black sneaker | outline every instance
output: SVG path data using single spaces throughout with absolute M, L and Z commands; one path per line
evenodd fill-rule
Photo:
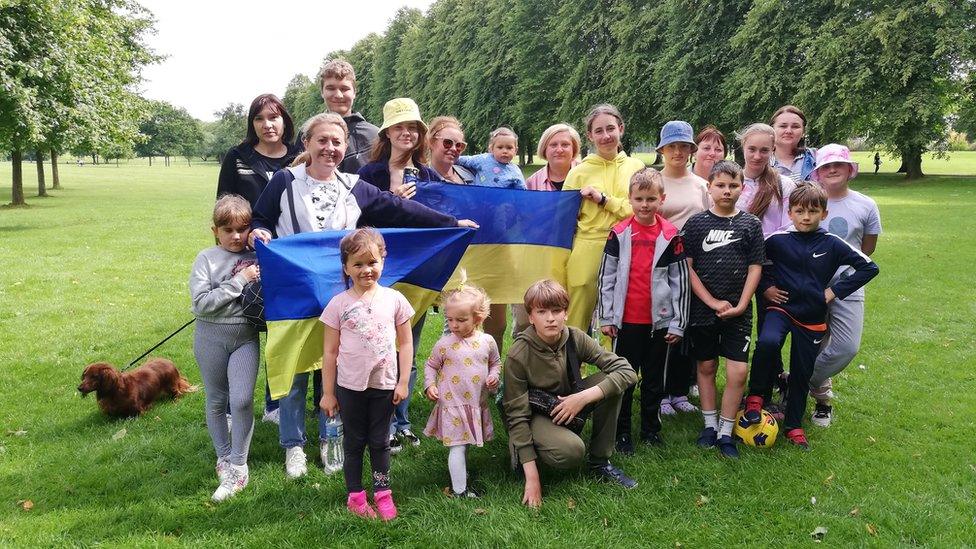
M 739 454 L 734 439 L 727 435 L 718 438 L 716 445 L 718 447 L 719 451 L 722 456 L 735 459 L 739 458 Z
M 454 498 L 465 499 L 479 499 L 482 497 L 481 494 L 469 486 L 464 492 L 459 493 L 453 491 L 453 489 L 450 490 L 450 497 Z
M 812 423 L 820 427 L 828 428 L 831 424 L 832 418 L 832 406 L 829 404 L 817 402 L 811 416 Z
M 664 446 L 664 441 L 660 434 L 656 432 L 652 432 L 641 435 L 641 443 L 650 446 Z
M 401 451 L 403 447 L 401 442 L 399 438 L 395 435 L 391 435 L 389 443 L 391 455 L 396 455 Z
M 714 447 L 717 441 L 717 434 L 716 430 L 710 427 L 705 427 L 702 431 L 697 440 L 698 447 L 706 448 L 710 448 Z
M 607 482 L 613 482 L 627 489 L 632 489 L 637 487 L 638 483 L 633 479 L 629 477 L 621 470 L 608 462 L 601 464 L 590 464 L 590 471 L 600 480 Z
M 630 436 L 625 434 L 619 437 L 616 442 L 616 451 L 624 455 L 630 456 L 635 453 L 635 449 L 630 437 Z
M 397 436 L 403 441 L 415 447 L 419 446 L 421 443 L 420 439 L 409 429 L 403 429 L 396 432 Z

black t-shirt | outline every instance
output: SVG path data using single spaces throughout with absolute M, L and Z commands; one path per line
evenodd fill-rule
M 254 154 L 252 168 L 254 171 L 263 173 L 267 175 L 267 181 L 271 178 L 275 172 L 287 166 L 294 157 L 294 156 L 287 154 L 279 158 L 273 158 L 265 156 L 255 151 Z
M 761 265 L 764 261 L 764 245 L 761 222 L 755 215 L 741 211 L 733 217 L 721 217 L 708 210 L 692 216 L 685 224 L 681 232 L 686 253 L 693 260 L 693 269 L 711 295 L 717 299 L 729 301 L 734 307 L 740 299 L 750 265 Z M 691 306 L 691 325 L 712 325 L 717 318 L 715 312 L 695 296 Z M 743 318 L 751 318 L 751 307 L 744 313 Z

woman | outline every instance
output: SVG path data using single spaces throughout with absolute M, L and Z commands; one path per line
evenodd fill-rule
M 227 153 L 222 164 L 218 178 L 217 195 L 234 194 L 242 196 L 253 209 L 261 193 L 274 173 L 291 163 L 298 153 L 297 146 L 293 144 L 293 121 L 280 100 L 274 94 L 261 94 L 253 100 L 248 110 L 245 140 Z M 275 423 L 279 422 L 278 401 L 272 400 L 266 381 L 265 402 L 263 421 Z
M 716 162 L 725 158 L 727 148 L 725 136 L 715 127 L 711 125 L 707 125 L 695 136 L 695 144 L 697 148 L 694 157 L 693 173 L 699 177 L 707 181 L 710 171 Z
M 578 190 L 584 199 L 580 209 L 577 231 L 567 265 L 567 278 L 570 300 L 567 324 L 588 332 L 597 299 L 597 278 L 604 247 L 609 231 L 614 224 L 634 214 L 628 199 L 630 178 L 637 171 L 644 168 L 643 162 L 622 152 L 621 139 L 624 133 L 624 123 L 618 110 L 608 103 L 594 106 L 585 119 L 587 137 L 597 150 L 568 172 L 563 190 Z
M 389 191 L 402 198 L 411 199 L 416 193 L 416 184 L 404 178 L 406 172 L 415 170 L 417 180 L 422 181 L 438 180 L 436 173 L 422 163 L 426 157 L 426 136 L 428 128 L 422 120 L 418 105 L 411 98 L 397 98 L 386 102 L 383 109 L 384 119 L 370 155 L 370 162 L 359 170 L 358 174 L 360 178 L 384 191 Z
M 675 120 L 667 122 L 662 129 L 657 150 L 664 158 L 662 176 L 666 198 L 658 212 L 680 230 L 690 217 L 709 208 L 709 197 L 707 191 L 707 180 L 692 172 L 688 165 L 691 156 L 699 148 L 693 138 L 693 128 L 688 122 Z M 689 353 L 688 342 L 684 341 L 672 349 L 666 372 L 665 398 L 661 400 L 660 410 L 662 415 L 674 415 L 676 411 L 693 412 L 698 410 L 688 399 L 688 393 L 694 382 L 694 365 Z
M 341 173 L 337 167 L 344 157 L 348 135 L 346 123 L 339 115 L 330 112 L 314 116 L 303 125 L 302 132 L 305 151 L 296 160 L 294 166 L 276 173 L 258 200 L 254 212 L 249 242 L 253 247 L 255 239 L 267 243 L 274 237 L 281 237 L 303 232 L 350 229 L 366 225 L 377 227 L 478 227 L 473 222 L 442 214 L 413 201 L 407 201 L 359 180 L 358 176 Z M 305 441 L 305 399 L 309 374 L 303 373 L 295 376 L 290 392 L 280 400 L 279 441 L 286 451 L 285 466 L 288 477 L 297 478 L 307 473 L 306 460 L 303 448 Z M 319 411 L 319 440 L 325 439 L 325 417 Z
M 807 120 L 803 112 L 798 108 L 792 105 L 785 105 L 776 111 L 769 121 L 775 132 L 775 153 L 772 159 L 772 165 L 780 173 L 792 179 L 794 183 L 807 180 L 816 163 L 816 149 L 805 147 L 805 132 Z
M 456 164 L 457 159 L 466 148 L 465 135 L 460 123 L 456 118 L 448 116 L 438 116 L 431 120 L 427 137 L 430 160 L 430 167 L 436 174 L 436 180 L 458 184 L 469 184 L 474 180 L 474 174 L 469 170 Z

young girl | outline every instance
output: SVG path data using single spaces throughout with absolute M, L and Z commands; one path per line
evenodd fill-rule
M 394 406 L 406 398 L 413 351 L 410 321 L 415 312 L 402 294 L 379 284 L 386 252 L 385 243 L 381 235 L 372 228 L 360 228 L 343 238 L 339 245 L 345 283 L 352 287 L 332 298 L 319 318 L 325 325 L 322 377 L 323 385 L 322 409 L 330 418 L 339 412 L 344 428 L 344 475 L 348 493 L 347 506 L 350 511 L 365 518 L 375 518 L 377 511 L 384 521 L 392 520 L 397 514 L 390 488 L 390 461 L 389 428 Z M 362 481 L 364 449 L 369 444 L 375 510 L 367 501 Z
M 471 444 L 479 446 L 493 438 L 493 426 L 487 398 L 487 391 L 496 391 L 499 383 L 500 365 L 499 351 L 493 338 L 478 329 L 489 313 L 489 299 L 482 289 L 465 285 L 463 272 L 461 286 L 444 294 L 443 299 L 444 312 L 450 334 L 444 336 L 434 345 L 432 353 L 425 366 L 425 394 L 429 400 L 436 402 L 424 431 L 427 436 L 438 438 L 449 448 L 448 463 L 454 497 L 479 498 L 479 494 L 467 484 L 466 452 Z
M 829 232 L 840 237 L 853 247 L 870 256 L 875 251 L 879 235 L 882 230 L 878 206 L 870 197 L 849 189 L 849 182 L 858 175 L 858 164 L 852 161 L 847 147 L 836 144 L 830 144 L 818 149 L 816 169 L 811 173 L 811 179 L 821 184 L 828 196 L 827 215 L 824 224 Z M 811 394 L 817 401 L 811 419 L 814 424 L 827 428 L 832 422 L 831 400 L 833 395 L 831 377 L 846 368 L 858 351 L 863 330 L 864 318 L 864 292 L 863 287 L 845 298 L 832 301 L 829 306 L 828 317 L 829 337 L 817 358 L 810 384 Z M 845 275 L 849 269 L 845 269 L 835 275 L 835 280 Z
M 518 138 L 514 131 L 505 127 L 500 127 L 491 132 L 488 147 L 489 152 L 472 156 L 462 156 L 457 159 L 456 164 L 476 172 L 474 184 L 493 187 L 526 189 L 524 177 L 519 167 L 511 163 L 518 151 Z
M 791 105 L 785 105 L 777 110 L 771 118 L 770 123 L 775 132 L 775 153 L 772 157 L 772 167 L 780 173 L 788 177 L 795 183 L 807 180 L 814 169 L 817 153 L 816 149 L 805 146 L 805 130 L 807 123 L 805 115 L 798 107 Z
M 189 284 L 192 301 L 191 309 L 196 319 L 194 342 L 194 355 L 200 368 L 206 395 L 206 422 L 217 456 L 216 472 L 221 483 L 211 497 L 217 502 L 227 499 L 247 486 L 249 479 L 247 459 L 253 428 L 253 395 L 259 363 L 259 345 L 258 332 L 244 317 L 239 298 L 245 284 L 258 278 L 259 272 L 254 251 L 246 251 L 252 212 L 247 201 L 238 195 L 228 194 L 219 199 L 214 207 L 212 229 L 218 244 L 199 253 L 192 267 Z M 229 428 L 225 415 L 229 400 L 233 426 Z
M 761 220 L 764 238 L 777 231 L 790 225 L 788 197 L 795 187 L 795 182 L 789 177 L 781 174 L 771 165 L 770 160 L 775 144 L 775 131 L 771 126 L 761 123 L 756 123 L 748 126 L 737 136 L 742 148 L 744 159 L 744 188 L 735 207 L 753 214 Z

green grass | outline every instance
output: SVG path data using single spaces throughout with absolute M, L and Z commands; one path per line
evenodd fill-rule
M 881 207 L 884 229 L 876 256 L 882 273 L 869 287 L 865 341 L 853 366 L 837 377 L 837 423 L 828 430 L 809 428 L 813 451 L 805 454 L 783 443 L 763 452 L 746 450 L 740 462 L 725 461 L 693 445 L 700 423 L 692 416 L 665 420 L 666 447 L 615 460 L 642 484 L 631 492 L 589 482 L 582 473 L 544 473 L 545 506 L 537 512 L 520 506 L 521 483 L 506 471 L 502 439 L 469 453 L 487 497 L 477 502 L 448 500 L 440 491 L 448 482 L 445 449 L 430 440 L 394 458 L 394 488 L 403 517 L 390 525 L 363 522 L 345 512 L 341 476 L 326 477 L 318 467 L 298 483 L 285 481 L 275 427 L 258 423 L 252 445 L 250 487 L 232 501 L 216 506 L 208 502 L 215 485 L 212 448 L 204 425 L 202 392 L 156 406 L 143 418 L 112 422 L 98 413 L 93 398 L 80 399 L 75 390 L 83 364 L 101 359 L 123 365 L 188 319 L 187 272 L 197 251 L 212 244 L 208 222 L 217 172 L 216 164 L 162 167 L 133 162 L 119 166 L 62 166 L 63 189 L 44 199 L 34 197 L 33 167 L 25 164 L 29 208 L 0 209 L 0 327 L 0 546 L 310 545 L 351 546 L 395 545 L 634 546 L 802 545 L 819 525 L 828 529 L 824 542 L 834 546 L 957 546 L 973 544 L 975 465 L 974 452 L 973 320 L 976 310 L 972 294 L 976 197 L 976 177 L 932 177 L 911 184 L 891 175 L 859 177 L 856 187 L 874 197 Z M 159 349 L 199 384 L 188 330 Z M 10 163 L 0 164 L 0 204 L 9 202 Z M 422 428 L 431 405 L 415 396 L 412 418 Z M 427 354 L 440 326 L 429 321 L 421 354 Z

